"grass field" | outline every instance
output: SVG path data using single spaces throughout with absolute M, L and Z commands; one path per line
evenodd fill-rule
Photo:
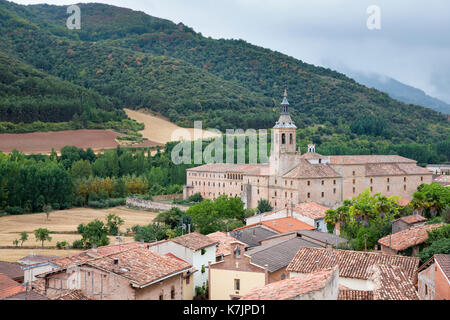
M 145 124 L 145 129 L 140 132 L 143 136 L 143 137 L 155 142 L 162 144 L 173 141 L 180 141 L 180 138 L 172 139 L 172 135 L 176 130 L 181 129 L 186 130 L 190 133 L 191 139 L 188 140 L 194 140 L 194 129 L 190 129 L 182 128 L 166 120 L 141 111 L 137 111 L 126 109 L 124 109 L 127 115 L 132 119 Z M 203 130 L 202 131 L 203 137 L 199 138 L 206 138 L 218 136 L 215 133 Z
M 37 214 L 0 217 L 0 246 L 13 246 L 14 239 L 20 239 L 20 233 L 24 231 L 28 233 L 29 238 L 24 244 L 24 246 L 39 246 L 42 244 L 36 241 L 33 231 L 39 228 L 46 228 L 53 232 L 51 242 L 45 242 L 44 246 L 48 247 L 55 246 L 58 241 L 66 241 L 70 243 L 81 238 L 79 234 L 65 234 L 68 232 L 76 232 L 77 226 L 81 223 L 85 224 L 96 219 L 106 221 L 106 216 L 111 213 L 116 214 L 124 220 L 124 225 L 121 226 L 121 232 L 125 232 L 127 228 L 130 228 L 135 225 L 145 225 L 151 223 L 158 213 L 135 210 L 124 207 L 99 210 L 86 208 L 79 208 L 61 211 L 55 211 L 51 213 L 48 222 L 44 213 Z M 69 255 L 75 251 L 58 250 L 54 249 L 46 250 L 41 250 L 21 249 L 20 246 L 16 249 L 0 249 L 0 260 L 9 261 L 14 261 L 32 252 L 37 254 L 38 251 L 46 255 Z M 133 241 L 133 237 L 123 237 L 124 242 L 129 242 Z M 115 238 L 110 236 L 111 243 L 115 243 Z

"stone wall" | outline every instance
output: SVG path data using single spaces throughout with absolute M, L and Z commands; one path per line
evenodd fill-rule
M 126 203 L 127 207 L 133 207 L 142 209 L 146 210 L 165 211 L 172 209 L 174 207 L 178 208 L 183 211 L 187 211 L 190 207 L 181 205 L 173 204 L 169 204 L 157 202 L 156 201 L 144 200 L 142 199 L 130 197 L 126 199 Z

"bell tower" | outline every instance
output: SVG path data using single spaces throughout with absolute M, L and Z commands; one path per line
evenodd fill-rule
M 287 97 L 287 89 L 285 89 L 284 96 L 281 105 L 281 114 L 272 131 L 272 145 L 270 161 L 271 175 L 283 175 L 294 168 L 299 162 L 300 151 L 297 151 L 296 140 L 296 134 L 297 128 L 290 116 L 289 111 L 289 103 Z

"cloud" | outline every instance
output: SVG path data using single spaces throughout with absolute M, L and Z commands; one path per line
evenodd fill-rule
M 217 38 L 227 38 L 244 39 L 249 42 L 291 55 L 306 62 L 342 70 L 350 68 L 355 70 L 380 73 L 421 89 L 431 95 L 445 100 L 450 103 L 450 38 L 448 34 L 450 27 L 450 0 L 345 0 L 229 0 L 225 1 L 209 0 L 133 0 L 129 1 L 107 0 L 101 2 L 143 11 L 151 15 L 186 24 L 206 36 Z M 378 5 L 381 10 L 381 30 L 368 30 L 366 23 L 368 16 L 366 10 L 371 5 Z M 45 0 L 52 4 L 72 4 L 74 1 L 56 0 Z M 38 3 L 41 1 L 25 0 L 14 0 L 19 3 Z

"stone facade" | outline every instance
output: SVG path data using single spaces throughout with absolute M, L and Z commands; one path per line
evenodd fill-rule
M 282 112 L 280 117 L 272 131 L 272 147 L 269 163 L 261 164 L 209 164 L 187 170 L 187 181 L 184 191 L 185 199 L 196 193 L 200 193 L 204 199 L 213 199 L 225 194 L 231 197 L 241 197 L 247 208 L 256 208 L 259 200 L 268 200 L 272 206 L 277 209 L 289 207 L 296 204 L 307 202 L 314 202 L 332 208 L 340 206 L 344 200 L 351 199 L 367 189 L 374 193 L 380 193 L 385 196 L 397 195 L 407 200 L 411 200 L 413 194 L 421 184 L 428 184 L 432 182 L 432 171 L 417 166 L 416 161 L 398 156 L 323 156 L 315 152 L 315 146 L 309 145 L 307 153 L 302 155 L 296 144 L 296 128 L 289 115 L 288 103 L 286 96 L 282 104 Z
M 130 197 L 126 199 L 126 205 L 129 207 L 139 208 L 147 210 L 166 211 L 171 209 L 174 207 L 178 208 L 183 211 L 185 211 L 189 209 L 189 207 L 187 206 L 173 204 L 169 204 L 136 198 L 134 198 Z

